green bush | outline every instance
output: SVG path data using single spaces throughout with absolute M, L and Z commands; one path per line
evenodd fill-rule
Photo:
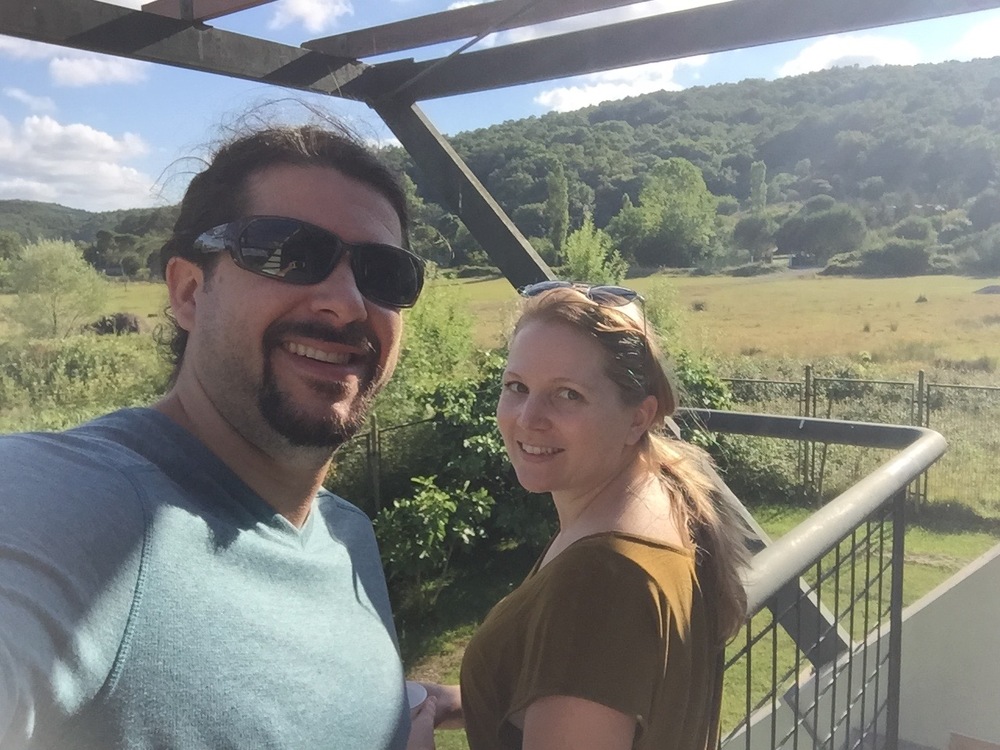
M 455 552 L 472 546 L 475 541 L 484 537 L 483 522 L 488 515 L 493 501 L 484 488 L 469 491 L 469 482 L 443 489 L 437 485 L 435 476 L 417 476 L 412 479 L 416 491 L 411 496 L 400 498 L 391 506 L 384 509 L 373 519 L 388 583 L 393 596 L 395 609 L 407 611 L 433 606 L 439 593 L 448 580 L 448 568 Z
M 899 277 L 925 274 L 929 272 L 931 251 L 925 242 L 920 240 L 894 238 L 881 247 L 872 249 L 862 254 L 861 274 L 878 277 Z
M 0 341 L 0 433 L 36 429 L 63 429 L 120 407 L 148 404 L 165 391 L 169 368 L 160 355 L 155 341 L 149 336 L 100 336 L 82 334 L 59 340 Z

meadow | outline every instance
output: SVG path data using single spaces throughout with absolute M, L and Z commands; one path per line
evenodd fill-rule
M 704 355 L 725 360 L 746 356 L 762 360 L 796 359 L 806 361 L 834 356 L 856 357 L 862 353 L 892 370 L 943 369 L 949 363 L 971 363 L 986 357 L 995 363 L 1000 355 L 1000 295 L 974 293 L 981 288 L 1000 284 L 1000 280 L 949 276 L 866 279 L 818 276 L 814 271 L 787 271 L 761 277 L 654 275 L 626 281 L 641 293 L 664 300 L 671 306 L 679 345 Z M 514 291 L 505 279 L 477 281 L 440 281 L 476 315 L 476 339 L 484 346 L 498 343 L 516 305 Z
M 671 322 L 669 334 L 680 345 L 721 364 L 723 372 L 737 359 L 751 359 L 764 363 L 791 360 L 806 362 L 833 357 L 860 358 L 881 366 L 884 372 L 912 373 L 917 370 L 965 372 L 986 383 L 1000 362 L 1000 295 L 974 293 L 983 287 L 1000 286 L 1000 279 L 980 279 L 956 276 L 930 276 L 884 279 L 863 279 L 819 276 L 812 271 L 784 271 L 777 274 L 747 278 L 658 274 L 632 279 L 625 282 L 667 309 Z M 481 347 L 500 345 L 517 309 L 517 294 L 506 279 L 437 279 L 431 282 L 467 309 L 475 320 L 474 338 Z M 160 321 L 167 301 L 163 284 L 144 282 L 115 283 L 106 305 L 106 312 L 130 312 L 152 324 Z M 9 301 L 0 294 L 0 307 Z

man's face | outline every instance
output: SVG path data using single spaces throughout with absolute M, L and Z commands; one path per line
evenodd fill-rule
M 196 293 L 196 312 L 185 354 L 179 388 L 192 379 L 182 377 L 188 368 L 221 417 L 250 442 L 264 449 L 277 441 L 289 445 L 334 449 L 356 432 L 364 420 L 371 398 L 388 382 L 398 358 L 401 332 L 400 311 L 367 301 L 358 291 L 347 255 L 322 283 L 300 286 L 253 274 L 238 267 L 226 253 Z M 274 166 L 259 172 L 250 179 L 246 215 L 293 217 L 327 229 L 350 243 L 372 242 L 402 245 L 400 219 L 389 201 L 376 190 L 327 167 Z

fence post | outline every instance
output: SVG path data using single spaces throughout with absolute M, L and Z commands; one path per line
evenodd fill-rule
M 815 457 L 816 447 L 813 441 L 804 442 L 802 477 L 803 488 L 808 488 L 809 495 L 815 495 L 816 484 L 815 479 Z M 815 417 L 815 389 L 813 377 L 813 365 L 805 365 L 804 374 L 803 399 L 802 417 Z
M 381 446 L 377 415 L 373 412 L 371 416 L 367 447 L 368 451 L 368 461 L 372 488 L 374 509 L 377 514 L 382 508 L 380 487 L 381 461 Z
M 904 565 L 905 513 L 906 507 L 904 491 L 896 493 L 892 503 L 893 536 L 890 605 L 890 616 L 887 703 L 887 720 L 885 736 L 885 747 L 892 750 L 898 747 L 901 675 L 902 623 Z

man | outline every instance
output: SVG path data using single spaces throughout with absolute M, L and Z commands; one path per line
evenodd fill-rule
M 226 144 L 190 185 L 162 259 L 177 336 L 172 343 L 176 366 L 168 394 L 151 408 L 117 412 L 66 433 L 14 435 L 0 440 L 0 748 L 403 748 L 410 721 L 385 585 L 370 522 L 359 510 L 321 488 L 334 450 L 359 429 L 372 398 L 392 375 L 400 348 L 401 308 L 414 304 L 422 286 L 422 262 L 406 250 L 406 198 L 397 180 L 365 147 L 342 132 L 309 126 L 260 130 Z

